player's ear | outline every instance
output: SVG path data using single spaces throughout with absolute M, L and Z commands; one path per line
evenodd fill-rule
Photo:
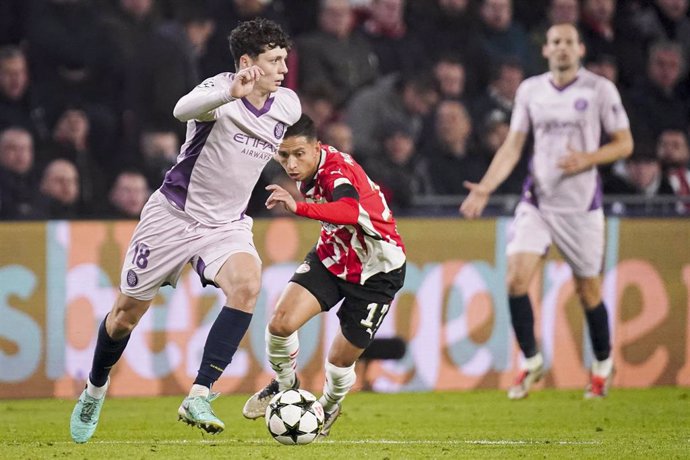
M 240 69 L 244 69 L 249 67 L 252 65 L 251 62 L 252 61 L 248 54 L 244 54 L 239 58 Z

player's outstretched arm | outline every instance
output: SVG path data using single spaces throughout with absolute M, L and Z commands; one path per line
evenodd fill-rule
M 479 183 L 464 182 L 464 186 L 470 191 L 468 195 L 459 208 L 460 213 L 467 218 L 475 218 L 480 216 L 487 204 L 491 194 L 510 174 L 519 160 L 527 135 L 523 132 L 511 130 L 506 139 L 495 155 L 487 171 L 482 179 Z

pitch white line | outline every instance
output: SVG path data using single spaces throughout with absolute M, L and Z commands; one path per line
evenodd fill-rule
M 464 440 L 409 440 L 365 439 L 363 440 L 318 440 L 318 444 L 365 445 L 374 445 L 378 444 L 397 445 L 509 445 L 601 445 L 601 441 L 586 440 L 580 441 L 558 440 L 490 440 L 486 439 Z M 206 444 L 243 445 L 277 445 L 272 439 L 243 441 L 223 439 L 219 440 L 205 440 L 104 440 L 89 441 L 89 444 L 112 445 L 202 445 Z M 54 441 L 52 442 L 42 442 L 42 444 L 75 444 L 69 441 Z

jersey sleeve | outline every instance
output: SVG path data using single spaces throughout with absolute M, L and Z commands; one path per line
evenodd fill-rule
M 528 83 L 523 81 L 518 88 L 512 113 L 510 125 L 510 130 L 526 133 L 529 132 L 530 126 L 530 120 L 527 100 L 528 102 Z
M 604 79 L 600 87 L 599 101 L 601 101 L 600 108 L 600 118 L 605 131 L 609 134 L 621 130 L 629 129 L 629 119 L 621 101 L 620 95 L 614 84 L 608 80 Z
M 287 117 L 288 119 L 286 124 L 291 125 L 298 121 L 302 114 L 301 103 L 297 95 L 293 90 L 284 87 L 286 110 Z
M 206 79 L 178 101 L 173 111 L 173 115 L 180 121 L 198 120 L 199 121 L 211 121 L 217 119 L 219 114 L 217 109 L 221 106 L 234 100 L 230 94 L 230 88 L 233 77 L 229 74 L 220 74 L 213 77 Z
M 350 197 L 343 197 L 336 201 L 323 203 L 312 203 L 298 202 L 295 214 L 309 218 L 338 225 L 353 225 L 358 222 L 359 210 L 359 205 L 357 199 Z
M 334 163 L 320 171 L 317 180 L 327 203 L 298 203 L 297 214 L 306 217 L 335 224 L 348 224 L 353 225 L 357 223 L 359 215 L 359 195 L 353 183 L 354 179 L 349 178 L 355 173 L 349 170 L 350 165 L 343 163 Z M 325 149 L 332 149 L 326 145 Z M 335 155 L 341 155 L 338 151 Z

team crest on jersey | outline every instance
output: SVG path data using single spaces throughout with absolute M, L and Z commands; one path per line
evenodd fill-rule
M 280 139 L 282 138 L 284 134 L 286 129 L 286 125 L 284 123 L 278 122 L 274 128 L 274 134 L 275 138 Z
M 580 111 L 585 111 L 588 106 L 588 101 L 583 98 L 579 98 L 575 100 L 574 105 L 575 110 Z
M 138 277 L 135 272 L 131 269 L 127 272 L 126 278 L 128 286 L 133 287 L 135 287 L 138 283 Z
M 298 274 L 302 274 L 306 273 L 310 271 L 310 266 L 308 263 L 304 262 L 296 269 L 296 273 Z

